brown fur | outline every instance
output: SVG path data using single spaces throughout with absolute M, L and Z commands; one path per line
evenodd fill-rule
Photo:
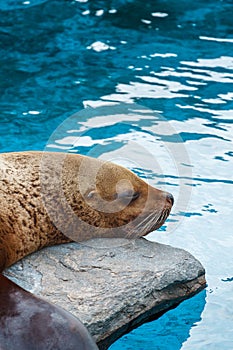
M 161 226 L 169 214 L 172 204 L 167 198 L 167 193 L 151 187 L 145 182 L 130 171 L 118 165 L 79 155 L 59 153 L 26 152 L 0 154 L 0 267 L 0 271 L 25 256 L 43 247 L 73 240 L 80 241 L 95 237 L 132 237 L 141 236 Z M 130 191 L 135 194 L 139 194 L 135 200 L 129 201 L 127 195 Z M 156 220 L 151 220 L 150 224 L 145 221 L 147 217 L 154 216 Z

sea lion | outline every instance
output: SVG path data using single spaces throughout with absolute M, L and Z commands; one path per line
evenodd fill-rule
M 39 298 L 24 290 L 8 279 L 4 276 L 0 274 L 0 349 L 5 350 L 94 350 L 98 349 L 92 338 L 82 323 L 68 312 L 61 308 Z
M 115 164 L 75 154 L 44 152 L 16 152 L 0 154 L 0 271 L 27 255 L 46 246 L 68 242 L 74 240 L 79 242 L 95 237 L 122 237 L 133 238 L 145 235 L 161 226 L 169 215 L 174 200 L 171 194 L 154 188 L 125 168 Z M 0 275 L 4 285 L 5 291 L 0 286 L 0 291 L 6 295 L 10 294 L 10 290 L 17 290 L 13 298 L 0 299 L 0 310 L 4 310 L 5 314 L 1 314 L 1 337 L 6 335 L 5 329 L 9 326 L 3 322 L 8 309 L 15 310 L 14 299 L 17 293 L 25 300 L 31 303 L 30 298 L 37 304 L 39 300 L 28 294 L 17 286 L 7 282 L 4 277 Z M 4 302 L 8 307 L 2 308 Z M 46 318 L 50 318 L 48 311 Z M 31 308 L 36 310 L 36 305 Z
M 0 249 L 1 253 L 0 270 L 12 264 L 27 255 L 43 247 L 73 240 L 80 242 L 95 237 L 124 237 L 133 238 L 145 235 L 161 226 L 169 215 L 173 202 L 173 198 L 171 194 L 152 187 L 133 173 L 122 166 L 92 158 L 75 154 L 40 152 L 17 152 L 0 154 Z

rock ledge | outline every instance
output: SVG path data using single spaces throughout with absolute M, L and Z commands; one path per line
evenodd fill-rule
M 118 239 L 94 239 L 81 244 L 73 243 L 44 249 L 22 260 L 7 270 L 5 274 L 15 282 L 31 292 L 44 298 L 64 308 L 79 318 L 86 326 L 96 341 L 100 349 L 106 349 L 118 338 L 144 322 L 157 316 L 203 289 L 206 285 L 204 268 L 192 255 L 181 249 L 148 241 L 143 238 L 134 240 Z

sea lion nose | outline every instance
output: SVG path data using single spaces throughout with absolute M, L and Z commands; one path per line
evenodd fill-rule
M 166 195 L 166 199 L 172 206 L 174 203 L 174 198 L 172 194 L 171 193 L 167 193 Z

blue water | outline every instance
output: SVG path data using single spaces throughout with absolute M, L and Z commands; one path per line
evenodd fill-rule
M 188 349 L 207 350 L 233 349 L 233 217 L 232 213 L 233 155 L 232 133 L 233 109 L 233 4 L 231 0 L 219 1 L 160 0 L 154 1 L 126 0 L 113 1 L 63 0 L 0 0 L 0 59 L 1 81 L 0 105 L 1 109 L 0 142 L 1 152 L 25 150 L 65 150 L 69 152 L 77 152 L 118 162 L 127 166 L 155 186 L 166 189 L 174 194 L 176 204 L 168 222 L 159 230 L 148 235 L 148 239 L 186 249 L 196 256 L 206 268 L 207 289 L 157 320 L 141 326 L 112 345 L 111 350 L 145 350 L 150 349 L 169 350 Z

